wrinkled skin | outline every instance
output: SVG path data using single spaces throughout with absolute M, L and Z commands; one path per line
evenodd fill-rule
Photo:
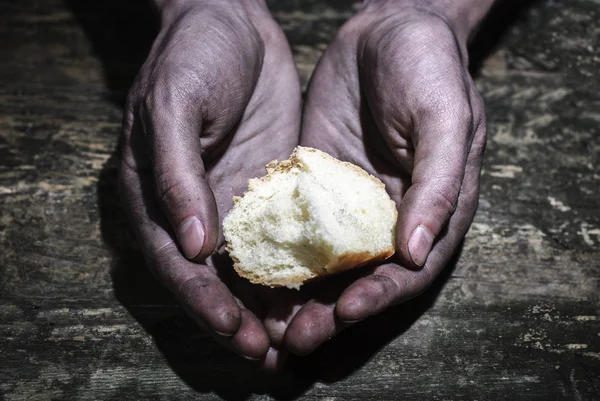
M 130 218 L 153 274 L 175 294 L 188 313 L 220 343 L 247 358 L 259 359 L 266 369 L 280 369 L 288 352 L 306 354 L 350 324 L 379 313 L 387 307 L 418 295 L 434 280 L 457 247 L 473 219 L 477 204 L 480 166 L 485 142 L 484 106 L 467 71 L 466 39 L 468 35 L 437 13 L 415 8 L 391 6 L 386 2 L 368 4 L 342 28 L 321 59 L 312 78 L 303 113 L 298 78 L 286 40 L 263 4 L 244 2 L 234 7 L 220 3 L 184 2 L 163 12 L 161 31 L 129 95 L 122 138 L 121 189 Z M 359 276 L 342 274 L 300 291 L 270 290 L 243 282 L 221 263 L 224 243 L 219 224 L 232 205 L 232 197 L 244 192 L 249 178 L 264 175 L 264 165 L 270 160 L 287 158 L 296 144 L 319 148 L 341 159 L 355 163 L 382 180 L 398 206 L 397 255 L 388 263 L 361 271 Z
M 298 142 L 301 108 L 301 89 L 289 47 L 282 32 L 264 6 L 248 3 L 235 7 L 215 3 L 178 8 L 170 12 L 129 94 L 124 124 L 120 173 L 121 191 L 133 226 L 152 272 L 178 299 L 189 314 L 221 343 L 249 359 L 266 359 L 265 364 L 273 364 L 272 352 L 268 354 L 270 340 L 259 318 L 255 288 L 224 279 L 215 257 L 207 258 L 216 250 L 221 252 L 224 242 L 220 228 L 222 218 L 232 206 L 232 197 L 244 192 L 249 178 L 264 175 L 264 165 L 274 159 L 286 159 Z M 190 227 L 189 220 L 194 216 L 199 220 Z M 203 234 L 194 231 L 194 224 L 201 227 Z
M 469 74 L 466 48 L 447 21 L 430 11 L 373 5 L 348 22 L 341 30 L 320 61 L 313 75 L 303 116 L 301 144 L 321 149 L 341 159 L 355 163 L 382 180 L 398 207 L 399 214 L 396 233 L 396 255 L 394 259 L 365 273 L 364 277 L 341 289 L 339 297 L 329 297 L 329 301 L 310 300 L 291 320 L 282 339 L 291 351 L 304 355 L 350 324 L 376 314 L 390 306 L 415 297 L 428 287 L 451 257 L 469 228 L 477 208 L 480 170 L 485 144 L 485 118 L 483 102 Z

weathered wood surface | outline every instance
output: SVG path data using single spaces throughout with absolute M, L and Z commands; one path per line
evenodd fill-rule
M 491 400 L 600 400 L 600 132 L 600 29 L 600 2 L 591 0 L 537 2 L 517 16 L 501 14 L 475 47 L 477 81 L 488 104 L 489 144 L 483 173 L 480 211 L 457 260 L 423 297 L 348 330 L 310 357 L 294 361 L 288 372 L 271 378 L 223 350 L 201 333 L 146 271 L 130 235 L 116 196 L 115 147 L 120 124 L 122 99 L 152 39 L 152 21 L 138 1 L 21 0 L 0 2 L 0 303 L 0 400 L 186 399 L 318 399 Z M 344 2 L 286 0 L 272 6 L 290 38 L 304 83 L 330 37 L 353 9 Z M 511 23 L 502 36 L 497 27 Z

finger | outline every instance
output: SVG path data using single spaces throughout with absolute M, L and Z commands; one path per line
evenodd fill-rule
M 131 148 L 126 146 L 120 170 L 120 186 L 126 209 L 151 270 L 168 289 L 175 294 L 192 316 L 205 323 L 212 329 L 223 334 L 231 335 L 236 332 L 240 324 L 240 312 L 235 299 L 209 266 L 199 266 L 184 259 L 165 228 L 167 224 L 154 199 L 151 172 L 139 172 L 131 164 Z
M 394 264 L 388 264 L 377 267 L 372 274 L 355 282 L 342 293 L 336 305 L 336 315 L 342 322 L 355 322 L 377 314 L 381 312 L 391 305 L 397 304 L 413 298 L 427 289 L 431 283 L 439 274 L 453 254 L 456 248 L 468 230 L 476 211 L 479 194 L 479 179 L 482 159 L 485 146 L 485 122 L 482 118 L 470 152 L 456 213 L 451 217 L 447 229 L 433 248 L 429 256 L 428 261 L 424 268 L 420 270 L 410 270 Z
M 250 311 L 246 309 L 239 299 L 236 299 L 241 312 L 240 320 L 241 322 L 237 331 L 232 335 L 217 332 L 211 329 L 200 319 L 196 318 L 195 320 L 198 325 L 205 330 L 222 346 L 246 359 L 259 361 L 258 360 L 264 359 L 269 349 L 269 339 L 267 334 L 258 318 Z M 189 315 L 192 315 L 189 308 L 184 308 Z
M 266 310 L 264 316 L 263 323 L 268 334 L 272 344 L 277 346 L 282 345 L 285 333 L 289 324 L 298 312 L 307 301 L 307 293 L 282 288 L 276 289 L 269 289 L 261 291 L 260 298 Z
M 214 195 L 205 179 L 205 169 L 201 154 L 200 133 L 203 125 L 199 113 L 195 115 L 178 99 L 179 95 L 176 91 L 171 92 L 168 85 L 157 86 L 140 105 L 139 112 L 149 146 L 157 198 L 162 211 L 167 217 L 173 229 L 183 253 L 188 259 L 204 259 L 214 251 L 218 240 L 218 214 Z
M 153 177 L 151 171 L 138 168 L 131 141 L 135 136 L 129 135 L 135 128 L 128 122 L 122 145 L 123 155 L 119 173 L 120 188 L 125 206 L 151 271 L 177 298 L 189 315 L 202 327 L 206 329 L 219 341 L 240 354 L 253 359 L 261 358 L 268 351 L 268 338 L 266 332 L 256 317 L 240 306 L 229 290 L 216 275 L 213 267 L 191 263 L 181 255 L 167 229 L 168 225 L 153 195 Z
M 372 274 L 353 283 L 339 298 L 336 309 L 336 316 L 343 322 L 355 322 L 377 314 L 381 312 L 390 306 L 410 300 L 425 291 L 439 274 L 458 245 L 466 230 L 461 229 L 465 225 L 459 220 L 468 220 L 470 212 L 464 211 L 461 203 L 458 210 L 452 217 L 446 233 L 439 240 L 431 251 L 426 265 L 420 270 L 409 269 L 396 264 L 385 264 L 374 269 Z
M 306 303 L 296 314 L 288 326 L 284 338 L 284 344 L 289 351 L 297 355 L 306 355 L 314 351 L 318 346 L 332 338 L 339 332 L 348 326 L 348 324 L 340 322 L 335 315 L 335 311 L 336 301 L 343 288 L 346 286 L 347 280 L 338 280 L 334 289 L 330 286 L 322 287 L 319 296 Z
M 389 306 L 406 301 L 415 297 L 425 290 L 429 285 L 432 279 L 432 274 L 428 265 L 420 270 L 406 269 L 396 264 L 386 264 L 375 268 L 371 274 L 355 282 L 344 291 L 338 300 L 335 312 L 337 317 L 341 322 L 354 323 L 384 311 Z
M 316 349 L 321 343 L 334 336 L 337 330 L 334 311 L 335 307 L 335 303 L 323 304 L 313 301 L 309 301 L 296 315 L 290 324 L 285 334 L 284 343 L 288 350 L 294 354 L 299 355 L 307 355 Z
M 453 103 L 446 103 L 433 107 L 422 113 L 414 120 L 415 158 L 411 185 L 400 204 L 397 231 L 397 249 L 403 260 L 420 267 L 424 266 L 436 239 L 440 235 L 456 209 L 464 175 L 468 151 L 474 130 L 471 107 L 469 103 L 457 101 Z
M 270 372 L 276 372 L 281 371 L 284 367 L 287 360 L 288 354 L 287 350 L 273 347 L 271 347 L 263 359 L 262 363 L 262 367 L 265 371 Z
M 264 358 L 269 350 L 270 344 L 268 335 L 260 321 L 252 312 L 240 305 L 241 311 L 241 324 L 239 329 L 231 339 L 230 343 L 232 348 L 239 354 L 249 359 L 258 360 Z
M 167 228 L 168 224 L 163 215 L 153 194 L 154 179 L 150 170 L 138 168 L 137 159 L 131 139 L 140 138 L 130 133 L 136 130 L 135 121 L 131 122 L 130 115 L 124 126 L 122 161 L 119 173 L 120 188 L 125 205 L 152 273 L 173 293 L 186 311 L 200 327 L 205 329 L 221 344 L 246 358 L 257 360 L 263 358 L 269 349 L 269 340 L 266 332 L 257 317 L 245 308 L 241 301 L 235 298 L 216 274 L 214 267 L 192 263 L 182 256 Z
M 158 206 L 154 200 L 145 196 L 152 190 L 153 177 L 149 175 L 140 177 L 129 165 L 121 166 L 121 189 L 125 199 L 125 203 L 143 251 L 152 272 L 176 297 L 184 309 L 200 327 L 207 329 L 216 340 L 241 355 L 251 359 L 261 359 L 269 349 L 268 335 L 257 318 L 249 311 L 242 307 L 215 273 L 214 267 L 192 263 L 182 256 L 168 233 L 164 228 L 167 223 L 162 216 Z

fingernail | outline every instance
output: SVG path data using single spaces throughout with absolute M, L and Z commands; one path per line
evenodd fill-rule
M 287 358 L 287 351 L 284 349 L 278 349 L 270 347 L 264 359 L 262 367 L 264 371 L 265 370 L 269 373 L 274 373 L 280 371 L 284 368 Z
M 363 319 L 359 319 L 357 320 L 340 320 L 341 323 L 345 325 L 352 325 L 362 321 Z
M 241 357 L 247 360 L 252 361 L 258 361 L 262 358 L 257 358 L 241 354 L 240 355 Z
M 183 222 L 179 229 L 178 234 L 179 242 L 185 256 L 189 259 L 196 257 L 201 252 L 204 242 L 205 235 L 203 227 L 197 216 L 191 216 Z
M 425 263 L 427 259 L 428 255 L 431 250 L 433 244 L 434 238 L 432 234 L 423 226 L 419 225 L 413 232 L 409 240 L 408 245 L 408 249 L 412 260 L 417 266 L 422 267 Z

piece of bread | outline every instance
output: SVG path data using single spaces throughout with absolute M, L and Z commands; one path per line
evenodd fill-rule
M 395 204 L 388 195 L 382 182 L 355 165 L 340 161 L 325 153 L 312 148 L 297 147 L 287 161 L 272 161 L 266 167 L 267 175 L 259 179 L 251 179 L 243 197 L 234 197 L 234 206 L 223 222 L 223 230 L 228 250 L 238 274 L 254 283 L 275 287 L 284 286 L 297 289 L 307 280 L 360 266 L 372 261 L 383 261 L 395 253 L 395 231 L 397 212 Z

